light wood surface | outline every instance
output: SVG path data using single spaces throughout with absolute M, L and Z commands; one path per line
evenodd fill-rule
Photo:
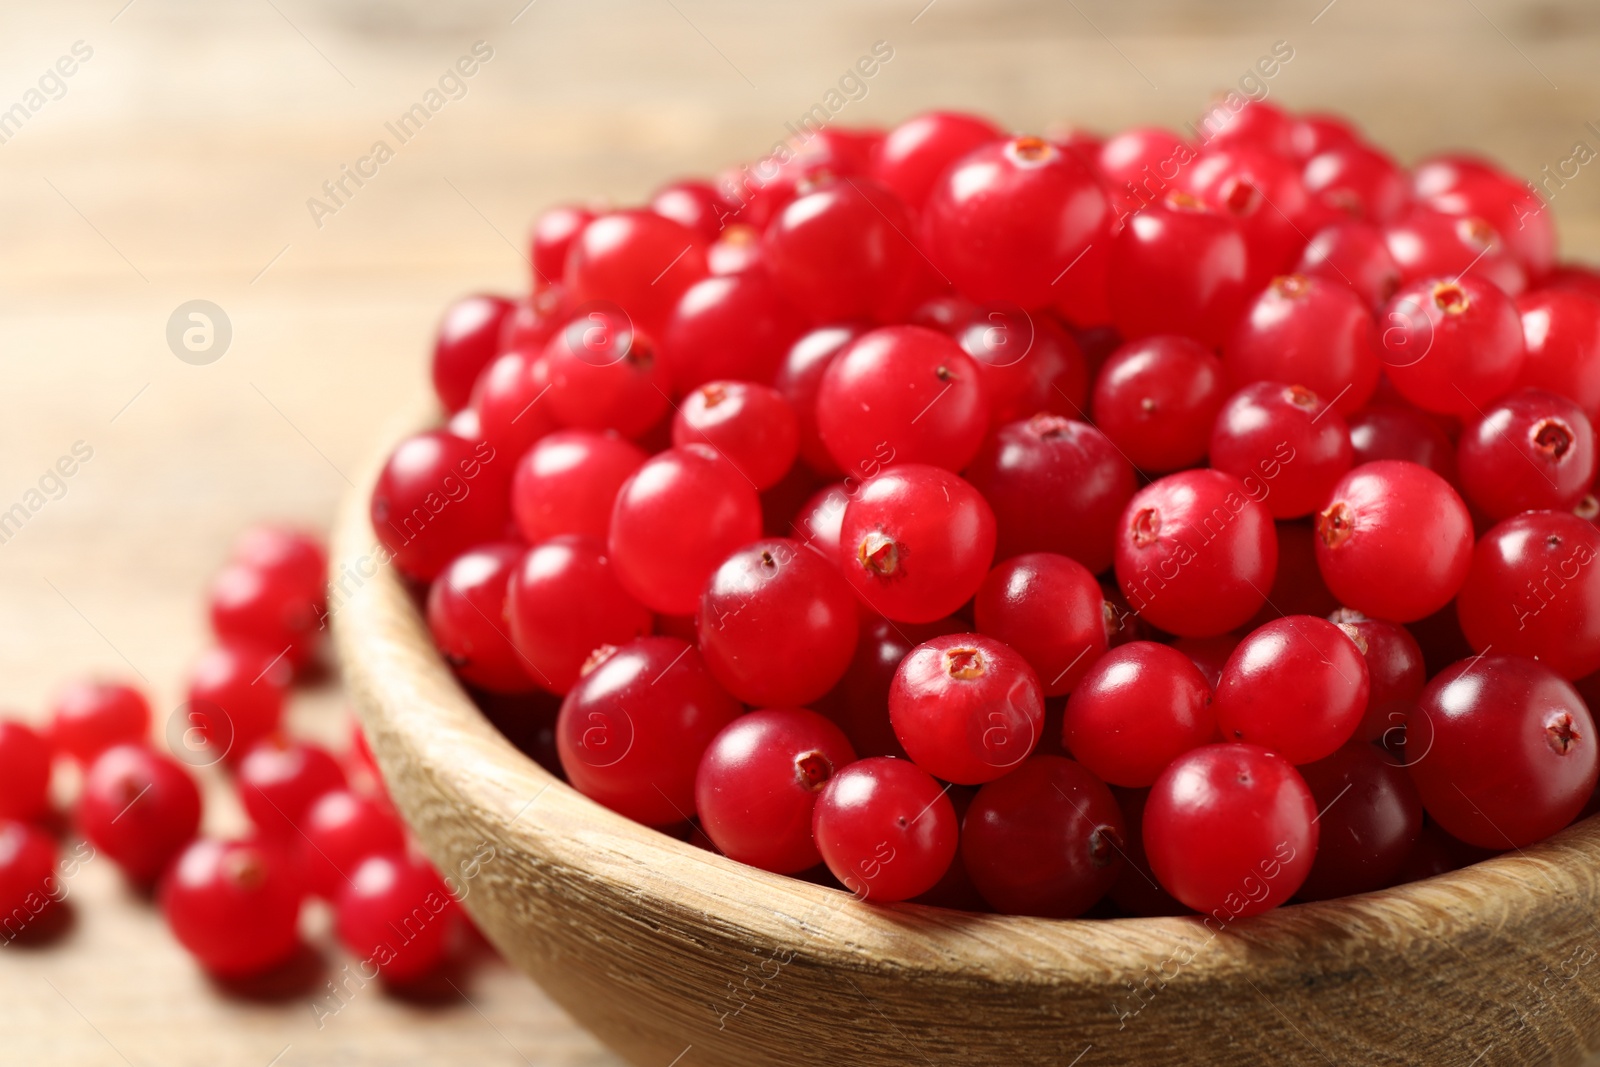
M 760 154 L 877 39 L 892 42 L 896 56 L 839 118 L 886 123 L 927 105 L 978 107 L 1021 129 L 1067 120 L 1098 127 L 1187 120 L 1281 39 L 1297 54 L 1269 86 L 1275 101 L 1347 111 L 1404 159 L 1449 146 L 1476 145 L 1530 178 L 1596 137 L 1600 19 L 1584 0 L 1520 4 L 1497 0 L 1176 3 L 983 3 L 978 0 L 740 4 L 730 0 L 469 0 L 453 3 L 285 0 L 68 0 L 8 6 L 0 23 L 0 110 L 11 106 L 79 40 L 94 54 L 0 149 L 0 369 L 0 511 L 17 501 L 79 439 L 95 456 L 0 549 L 0 701 L 35 717 L 60 679 L 88 670 L 145 678 L 162 718 L 180 702 L 182 671 L 206 640 L 198 598 L 232 534 L 266 516 L 324 526 L 390 416 L 423 378 L 428 334 L 441 304 L 466 288 L 516 288 L 526 272 L 518 252 L 526 221 L 540 205 L 570 197 L 638 198 L 662 177 Z M 125 896 L 111 870 L 90 865 L 74 885 L 79 926 L 51 949 L 0 957 L 0 1064 L 241 1064 L 283 1063 L 615 1064 L 528 983 L 501 967 L 478 969 L 460 998 L 421 1008 L 366 994 L 320 1032 L 304 997 L 270 1004 L 222 998 L 194 973 L 146 905 Z M 319 230 L 305 205 L 479 39 L 496 50 L 467 88 Z M 208 367 L 180 363 L 163 338 L 172 309 L 196 297 L 221 304 L 235 327 L 231 349 Z M 1600 171 L 1587 166 L 1552 204 L 1569 251 L 1600 259 Z M 331 687 L 296 701 L 296 723 L 337 732 L 343 697 Z M 1283 1062 L 1318 1061 L 1283 1034 Z M 211 816 L 221 829 L 236 815 L 219 802 Z

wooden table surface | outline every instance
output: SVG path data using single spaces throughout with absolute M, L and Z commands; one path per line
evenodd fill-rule
M 1391 0 L 1043 3 L 924 0 L 743 4 L 728 0 L 462 0 L 448 4 L 367 0 L 63 0 L 7 6 L 0 41 L 0 116 L 21 101 L 0 147 L 0 512 L 23 502 L 29 518 L 0 545 L 0 702 L 34 718 L 61 679 L 89 671 L 147 683 L 161 721 L 179 703 L 182 672 L 206 641 L 200 594 L 235 531 L 264 517 L 326 527 L 352 468 L 376 445 L 386 419 L 423 382 L 430 329 L 443 302 L 466 289 L 523 285 L 522 234 L 536 209 L 567 197 L 636 200 L 661 179 L 760 155 L 880 40 L 894 53 L 837 120 L 886 123 L 930 105 L 977 107 L 1018 128 L 1185 122 L 1283 40 L 1294 56 L 1267 85 L 1273 101 L 1348 112 L 1402 158 L 1470 144 L 1530 178 L 1600 140 L 1600 9 L 1588 0 Z M 343 1064 L 603 1065 L 617 1062 L 521 978 L 495 962 L 469 967 L 446 996 L 416 1005 L 367 989 L 320 1029 L 308 995 L 226 997 L 193 969 L 150 910 L 100 860 L 72 881 L 75 926 L 48 948 L 0 950 L 0 1064 L 253 1066 Z M 208 366 L 179 361 L 164 337 L 173 309 L 195 298 L 219 304 L 233 326 L 230 348 Z M 1583 168 L 1551 203 L 1571 255 L 1600 255 L 1600 166 Z M 401 144 L 385 129 L 478 42 L 492 53 L 415 138 Z M 333 213 L 315 219 L 306 202 L 384 139 L 395 153 Z M 308 733 L 340 737 L 346 715 L 335 683 L 297 696 L 292 718 Z M 61 484 L 40 478 L 76 445 L 93 456 Z M 227 831 L 239 818 L 214 780 L 208 825 Z M 1314 1062 L 1309 1048 L 1284 1048 L 1283 1063 Z M 328 967 L 344 962 L 320 937 Z

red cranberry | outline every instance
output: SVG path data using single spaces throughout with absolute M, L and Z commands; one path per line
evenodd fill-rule
M 850 666 L 832 691 L 813 705 L 844 730 L 858 756 L 893 756 L 906 759 L 906 754 L 894 732 L 888 713 L 888 697 L 898 665 L 916 646 L 935 637 L 960 632 L 967 627 L 959 620 L 948 618 L 925 624 L 898 623 L 878 616 L 861 622 L 857 646 Z
M 1599 771 L 1593 719 L 1576 691 L 1551 669 L 1522 657 L 1496 654 L 1474 657 L 1441 671 L 1429 684 L 1406 724 L 1407 768 L 1429 815 L 1451 834 L 1467 843 L 1489 848 L 1523 847 L 1544 839 L 1570 823 L 1593 793 Z
M 708 382 L 727 378 L 763 383 L 772 381 L 789 346 L 804 332 L 804 321 L 799 312 L 781 295 L 766 270 L 756 268 L 725 276 L 705 278 L 686 291 L 677 304 L 661 339 L 660 350 L 674 393 L 681 396 Z
M 1209 687 L 1213 690 L 1220 680 L 1221 673 L 1229 657 L 1242 639 L 1241 635 L 1236 631 L 1210 637 L 1197 638 L 1181 637 L 1174 641 L 1169 647 L 1181 652 L 1192 661 L 1204 677 Z
M 1183 172 L 1179 187 L 1213 210 L 1236 220 L 1247 246 L 1249 270 L 1258 286 L 1268 277 L 1291 267 L 1307 241 L 1300 227 L 1309 217 L 1312 204 L 1295 163 L 1254 146 L 1222 147 L 1211 145 Z
M 1072 919 L 1086 911 L 1108 891 L 1123 869 L 1122 851 L 1126 833 L 1121 811 L 1109 789 L 1085 767 L 1064 757 L 1044 755 L 1027 760 L 1013 773 L 980 789 L 962 823 L 961 858 L 980 894 L 998 913 Z
M 1143 840 L 1143 815 L 1150 790 L 1113 787 L 1112 791 L 1122 812 L 1126 829 L 1123 851 L 1125 861 L 1122 872 L 1107 895 L 1126 914 L 1137 917 L 1152 917 L 1191 914 L 1191 910 L 1178 901 L 1159 885 L 1151 869 Z
M 851 495 L 844 482 L 835 482 L 825 486 L 809 497 L 795 513 L 790 526 L 789 535 L 817 553 L 837 567 L 843 567 L 840 549 L 840 537 L 844 511 Z
M 886 134 L 872 162 L 871 175 L 891 190 L 912 209 L 920 209 L 943 172 L 953 163 L 979 147 L 1004 136 L 1003 132 L 982 117 L 959 112 L 935 111 L 921 114 L 898 125 Z
M 314 658 L 322 632 L 322 618 L 326 606 L 312 597 L 303 583 L 291 578 L 237 563 L 226 566 L 212 581 L 207 594 L 212 632 L 223 642 L 253 643 L 283 654 L 291 666 L 302 667 Z
M 363 860 L 372 855 L 404 852 L 405 833 L 387 804 L 344 789 L 334 789 L 324 793 L 311 804 L 300 827 L 302 836 L 295 842 L 296 866 L 303 872 L 308 889 L 326 899 L 336 900 L 342 888 L 348 884 Z
M 325 749 L 305 743 L 268 739 L 254 745 L 236 767 L 236 781 L 241 802 L 262 837 L 293 843 L 300 833 L 309 808 L 325 794 L 346 786 L 345 777 L 337 761 Z
M 644 450 L 612 433 L 573 430 L 553 432 L 536 443 L 518 463 L 512 483 L 511 506 L 521 536 L 532 544 L 560 534 L 581 534 L 604 539 L 608 534 L 614 501 L 621 486 L 648 458 Z
M 1388 155 L 1365 144 L 1345 144 L 1319 153 L 1306 163 L 1303 178 L 1307 191 L 1327 207 L 1373 222 L 1383 224 L 1397 219 L 1410 203 L 1410 189 L 1407 175 Z
M 271 575 L 273 580 L 296 585 L 306 599 L 316 602 L 320 608 L 325 596 L 328 569 L 326 551 L 318 538 L 301 530 L 264 524 L 250 527 L 238 536 L 232 547 L 231 561 Z
M 1536 509 L 1571 510 L 1588 491 L 1595 478 L 1596 459 L 1595 437 L 1588 418 L 1574 401 L 1541 389 L 1523 389 L 1507 394 L 1464 429 L 1458 448 L 1459 483 L 1466 498 L 1479 511 L 1494 521 Z
M 1156 127 L 1134 127 L 1112 136 L 1102 146 L 1097 155 L 1097 166 L 1113 192 L 1125 214 L 1140 210 L 1149 203 L 1158 202 L 1178 178 L 1182 168 L 1194 159 L 1195 151 L 1181 138 L 1167 129 Z
M 536 683 L 553 693 L 566 694 L 576 682 L 587 659 L 601 646 L 620 645 L 650 631 L 652 619 L 649 611 L 623 590 L 603 542 L 586 535 L 558 535 L 515 555 L 496 624 L 515 646 L 516 661 Z
M 1266 601 L 1245 629 L 1255 629 L 1287 614 L 1303 614 L 1325 616 L 1339 608 L 1339 604 L 1322 579 L 1316 555 L 1316 534 L 1311 521 L 1286 520 L 1275 523 L 1279 551 L 1277 570 Z
M 1243 100 L 1234 97 L 1219 102 L 1201 117 L 1199 125 L 1209 147 L 1244 147 L 1285 157 L 1294 157 L 1297 153 L 1297 134 L 1300 124 L 1281 109 L 1262 100 Z
M 729 209 L 712 183 L 701 180 L 690 179 L 671 183 L 657 190 L 649 200 L 649 207 L 654 213 L 674 221 L 696 233 L 708 242 L 715 240 L 722 227 L 724 217 Z
M 959 830 L 953 807 L 934 778 L 910 762 L 886 757 L 859 760 L 836 773 L 815 802 L 812 834 L 825 863 L 837 879 L 861 900 L 900 901 L 924 893 L 940 881 L 955 858 L 959 842 Z
M 1129 340 L 1170 333 L 1186 335 L 1205 345 L 1217 345 L 1224 339 L 1252 293 L 1252 276 L 1245 239 L 1235 219 L 1209 209 L 1189 195 L 1175 192 L 1131 217 L 1113 241 L 1109 272 L 1112 322 Z
M 143 741 L 148 733 L 150 722 L 150 707 L 144 695 L 132 685 L 94 680 L 82 680 L 69 683 L 59 692 L 52 706 L 51 742 L 56 749 L 85 764 L 107 748 L 120 743 Z
M 1376 404 L 1349 418 L 1349 428 L 1354 462 L 1357 466 L 1379 460 L 1403 460 L 1425 467 L 1450 483 L 1456 479 L 1455 445 L 1433 417 L 1408 405 Z
M 563 288 L 558 285 L 536 291 L 529 297 L 517 301 L 502 323 L 498 349 L 498 354 L 513 352 L 538 353 L 558 328 L 569 319 L 573 310 Z M 483 372 L 479 372 L 479 381 L 483 380 Z
M 1216 716 L 1219 730 L 1224 738 L 1268 748 L 1296 764 L 1309 763 L 1329 756 L 1352 737 L 1367 708 L 1370 686 L 1365 658 L 1348 635 L 1329 621 L 1305 615 L 1290 615 L 1261 627 L 1244 638 L 1226 664 L 1216 690 Z
M 1422 829 L 1422 804 L 1404 768 L 1374 745 L 1355 741 L 1323 759 L 1299 768 L 1319 810 L 1319 846 L 1312 868 L 1297 895 L 1304 900 L 1324 900 L 1388 887 L 1417 842 Z
M 813 711 L 801 708 L 754 711 L 735 720 L 715 737 L 702 757 L 696 779 L 696 799 L 701 825 L 724 856 L 776 873 L 794 873 L 814 866 L 822 860 L 812 836 L 813 815 L 818 796 L 835 774 L 854 762 L 856 757 L 845 735 L 832 722 Z
M 74 814 L 76 822 L 92 845 L 119 866 L 131 881 L 140 884 L 152 883 L 197 833 L 201 817 L 201 798 L 198 788 L 183 767 L 173 759 L 135 745 L 117 745 L 102 752 L 88 768 Z
M 913 649 L 899 665 L 889 695 L 889 715 L 899 740 L 914 763 L 939 778 L 960 784 L 979 784 L 1001 777 L 1021 764 L 1038 744 L 1044 728 L 1043 690 L 1031 666 L 1015 651 L 997 640 L 977 634 L 957 634 L 935 638 Z
M 226 644 L 208 650 L 195 664 L 189 677 L 185 745 L 192 739 L 201 743 L 195 754 L 205 750 L 211 763 L 223 757 L 238 758 L 255 742 L 277 730 L 283 713 L 290 677 L 282 653 L 250 645 Z
M 1469 417 L 1508 390 L 1519 376 L 1525 353 L 1521 324 L 1511 300 L 1492 284 L 1467 276 L 1454 280 L 1424 280 L 1401 290 L 1379 314 L 1375 329 L 1380 337 L 1379 354 L 1391 382 L 1405 398 L 1425 410 Z
M 1043 412 L 1082 417 L 1087 401 L 1089 369 L 1082 351 L 1071 335 L 1046 314 L 1032 315 L 1019 309 L 992 307 L 974 309 L 954 330 L 952 334 L 977 367 L 981 389 L 988 408 L 990 428 Z
M 686 396 L 673 419 L 673 444 L 677 446 L 698 443 L 710 446 L 733 465 L 759 490 L 767 490 L 778 484 L 792 467 L 798 451 L 798 426 L 794 411 L 780 393 L 769 387 L 743 381 L 713 381 L 700 386 Z
M 484 370 L 474 389 L 471 406 L 478 416 L 477 438 L 486 442 L 509 463 L 518 459 L 538 440 L 557 427 L 554 410 L 548 402 L 550 384 L 549 365 L 537 351 L 513 350 L 498 357 Z
M 1484 164 L 1457 158 L 1427 161 L 1412 170 L 1415 196 L 1433 210 L 1457 217 L 1482 217 L 1504 239 L 1532 277 L 1540 277 L 1554 267 L 1557 243 L 1554 220 L 1540 196 L 1521 179 Z
M 1354 220 L 1336 222 L 1318 231 L 1306 246 L 1294 270 L 1299 275 L 1348 288 L 1369 308 L 1378 308 L 1390 299 L 1401 286 L 1401 271 L 1390 253 L 1382 230 L 1371 224 Z
M 457 557 L 430 585 L 425 615 L 436 647 L 464 682 L 490 692 L 521 693 L 535 688 L 528 667 L 512 643 L 504 610 L 507 586 L 523 548 L 515 542 L 493 542 L 478 546 Z
M 1179 649 L 1146 641 L 1135 641 L 1111 650 L 1094 663 L 1066 704 L 1063 739 L 1066 748 L 1090 770 L 1109 783 L 1126 786 L 1149 786 L 1177 756 L 1213 741 L 1218 731 L 1211 686 L 1200 669 Z
M 1516 383 L 1520 386 L 1546 389 L 1569 398 L 1578 404 L 1592 423 L 1600 417 L 1600 298 L 1564 289 L 1548 289 L 1524 294 L 1514 303 L 1520 316 L 1527 355 Z
M 1355 741 L 1389 744 L 1398 739 L 1406 710 L 1418 698 L 1426 681 L 1426 667 L 1422 651 L 1417 641 L 1403 625 L 1371 618 L 1349 609 L 1340 609 L 1328 617 L 1354 642 L 1366 663 L 1369 682 L 1367 709 L 1354 736 Z
M 977 630 L 1010 646 L 1028 662 L 1041 681 L 1045 695 L 1056 696 L 1071 692 L 1107 649 L 1106 603 L 1094 575 L 1078 562 L 1066 556 L 1049 553 L 1029 553 L 1010 558 L 996 566 L 985 579 L 975 596 L 974 611 Z
M 0 946 L 8 944 L 24 933 L 29 925 L 66 895 L 56 875 L 57 847 L 55 841 L 44 831 L 28 823 L 0 818 L 0 915 L 4 916 Z
M 419 433 L 402 441 L 390 456 L 373 491 L 370 512 L 373 529 L 399 572 L 416 581 L 430 581 L 456 556 L 477 543 L 499 537 L 505 529 L 507 514 L 506 486 L 511 470 L 511 460 L 503 457 L 485 442 L 472 443 L 443 430 Z
M 1259 381 L 1273 381 L 1306 387 L 1327 400 L 1341 416 L 1355 413 L 1367 403 L 1377 385 L 1381 368 L 1372 343 L 1373 318 L 1359 296 L 1347 287 L 1319 278 L 1292 275 L 1275 277 L 1235 325 L 1225 349 L 1226 366 L 1233 382 L 1240 386 Z
M 438 328 L 432 364 L 432 376 L 435 392 L 447 412 L 454 412 L 466 406 L 473 386 L 480 373 L 498 353 L 501 325 L 514 306 L 508 298 L 490 295 L 473 295 L 461 299 L 448 308 Z
M 1162 473 L 1194 465 L 1204 459 L 1214 421 L 1229 392 L 1222 363 L 1207 348 L 1183 336 L 1160 335 L 1125 344 L 1110 355 L 1096 381 L 1092 401 L 1094 421 L 1129 462 L 1142 471 Z
M 706 253 L 708 268 L 711 275 L 717 276 L 735 275 L 758 267 L 761 262 L 761 233 L 755 227 L 741 223 L 731 223 L 726 225 L 719 238 L 708 247 Z
M 1493 228 L 1481 218 L 1456 218 L 1426 210 L 1418 210 L 1384 228 L 1385 244 L 1400 272 L 1402 284 L 1407 285 L 1422 280 L 1459 277 L 1470 272 L 1474 278 L 1490 282 L 1510 296 L 1518 295 L 1526 288 L 1527 280 L 1523 267 L 1511 254 Z
M 371 855 L 360 864 L 339 894 L 336 911 L 336 927 L 340 942 L 368 968 L 374 968 L 387 982 L 403 985 L 413 982 L 438 969 L 448 955 L 460 907 L 439 875 L 423 861 L 410 859 L 402 853 Z
M 537 218 L 532 229 L 530 262 L 534 273 L 535 289 L 545 288 L 561 280 L 564 274 L 567 255 L 573 241 L 596 215 L 590 209 L 576 205 L 563 205 L 548 209 Z
M 791 403 L 798 422 L 800 456 L 812 469 L 825 476 L 837 476 L 843 473 L 833 459 L 819 434 L 817 397 L 824 374 L 836 355 L 865 331 L 856 326 L 828 326 L 814 330 L 799 339 L 790 349 L 774 381 L 774 387 Z
M 645 334 L 659 336 L 683 292 L 707 274 L 703 238 L 685 226 L 649 211 L 619 211 L 597 217 L 571 241 L 562 277 L 575 307 L 599 300 L 620 307 Z
M 303 892 L 298 878 L 278 852 L 249 842 L 202 839 L 193 843 L 180 855 L 160 890 L 162 912 L 178 941 L 212 974 L 222 978 L 245 978 L 269 971 L 287 962 L 301 947 L 297 926 Z
M 670 405 L 668 372 L 651 337 L 638 330 L 629 317 L 616 307 L 597 306 L 581 312 L 552 337 L 542 354 L 550 387 L 543 402 L 560 425 L 597 431 L 611 429 L 630 439 L 640 436 L 661 418 Z
M 26 821 L 37 820 L 50 809 L 49 792 L 52 764 L 51 746 L 43 736 L 27 725 L 13 720 L 0 720 L 0 818 Z
M 1263 381 L 1242 389 L 1219 411 L 1210 444 L 1210 465 L 1239 479 L 1275 518 L 1293 518 L 1309 514 L 1326 501 L 1329 490 L 1351 468 L 1352 452 L 1348 428 L 1339 414 L 1315 393 L 1306 388 Z

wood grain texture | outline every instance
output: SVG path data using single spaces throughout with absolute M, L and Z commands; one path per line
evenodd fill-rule
M 917 1062 L 978 1064 L 1065 1063 L 1092 1049 L 1095 1063 L 1213 1065 L 1291 1060 L 1470 1067 L 1495 1050 L 1504 1063 L 1580 1064 L 1600 1043 L 1600 819 L 1589 820 L 1540 845 L 1420 883 L 1354 898 L 1286 908 L 1257 918 L 1056 921 L 962 914 L 914 905 L 870 906 L 845 893 L 746 867 L 626 820 L 580 795 L 513 748 L 480 713 L 433 648 L 410 593 L 391 568 L 381 567 L 334 619 L 345 674 L 394 797 L 441 871 L 479 869 L 467 907 L 492 941 L 581 1022 L 639 1067 L 668 1063 L 689 1050 L 707 1067 L 831 1062 L 880 1067 Z M 336 532 L 335 561 L 358 573 L 372 571 L 373 536 L 366 512 L 371 472 L 350 496 Z

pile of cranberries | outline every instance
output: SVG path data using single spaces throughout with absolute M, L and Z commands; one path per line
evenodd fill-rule
M 289 964 L 302 949 L 300 912 L 309 897 L 332 905 L 338 938 L 373 976 L 404 984 L 434 971 L 451 950 L 457 923 L 456 896 L 434 870 L 412 853 L 359 732 L 344 763 L 320 746 L 287 736 L 282 719 L 293 678 L 315 668 L 326 617 L 326 555 L 320 543 L 299 531 L 263 526 L 246 531 L 209 590 L 210 620 L 218 643 L 201 657 L 190 675 L 187 701 L 166 724 L 165 744 L 152 744 L 149 701 L 131 685 L 98 680 L 73 682 L 60 691 L 42 733 L 18 721 L 0 720 L 0 942 L 48 939 L 61 925 L 72 880 L 85 865 L 103 855 L 137 888 L 152 891 L 174 935 L 208 972 L 222 979 L 249 979 Z M 223 766 L 253 831 L 237 839 L 201 837 L 202 795 L 190 768 Z M 53 792 L 72 792 L 71 817 L 82 840 L 63 858 L 54 835 Z M 77 766 L 77 787 L 51 781 L 57 760 Z
M 887 131 L 826 129 L 716 181 L 680 180 L 636 208 L 556 207 L 534 224 L 528 297 L 471 296 L 448 308 L 436 342 L 432 379 L 449 421 L 396 447 L 370 501 L 381 556 L 415 584 L 438 648 L 498 724 L 575 787 L 613 810 L 748 864 L 847 888 L 862 897 L 1044 916 L 1209 913 L 1224 919 L 1415 880 L 1548 837 L 1586 812 L 1600 767 L 1585 691 L 1600 694 L 1600 539 L 1594 420 L 1600 416 L 1600 274 L 1556 261 L 1552 219 L 1529 188 L 1482 158 L 1446 154 L 1406 170 L 1340 120 L 1254 104 L 1209 116 L 1201 143 L 1148 127 L 1102 138 L 1011 136 L 976 115 L 928 112 Z

